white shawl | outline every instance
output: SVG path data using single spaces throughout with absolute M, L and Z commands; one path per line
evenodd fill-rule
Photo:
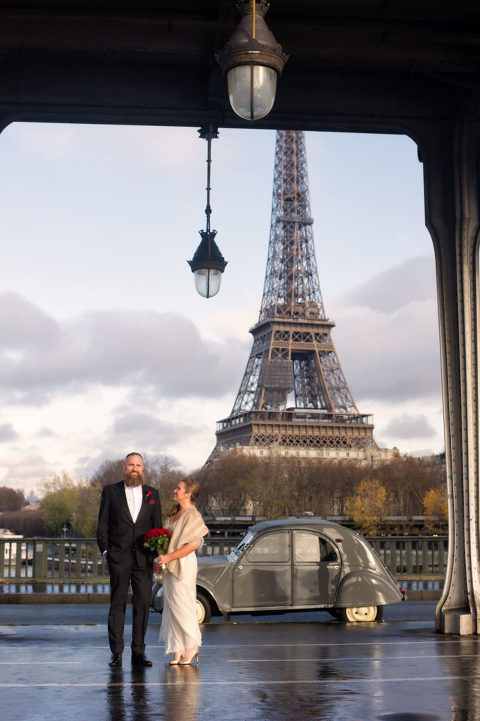
M 205 524 L 201 515 L 193 505 L 183 513 L 178 520 L 173 531 L 169 544 L 167 553 L 170 553 L 177 550 L 188 543 L 195 543 L 208 534 L 209 530 Z M 181 559 L 174 559 L 166 564 L 168 571 L 181 580 L 182 570 Z

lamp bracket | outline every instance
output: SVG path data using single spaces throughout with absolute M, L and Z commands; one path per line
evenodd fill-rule
M 218 139 L 219 135 L 218 134 L 218 125 L 211 123 L 209 123 L 202 126 L 198 129 L 199 138 L 209 141 L 213 139 Z
M 280 45 L 273 47 L 268 47 L 252 38 L 248 43 L 244 43 L 241 49 L 233 44 L 229 46 L 228 42 L 222 53 L 217 54 L 217 60 L 221 65 L 223 73 L 226 74 L 230 68 L 242 65 L 262 65 L 273 68 L 280 76 L 289 55 L 283 53 Z
M 211 188 L 210 184 L 211 172 L 211 140 L 217 138 L 218 138 L 218 126 L 211 123 L 202 126 L 198 131 L 199 137 L 207 140 L 207 185 L 206 189 L 207 193 L 207 201 L 205 210 L 206 218 L 206 232 L 210 234 L 210 218 L 212 210 L 210 204 L 210 194 Z
M 280 76 L 289 56 L 284 53 L 281 46 L 270 31 L 260 12 L 255 23 L 256 33 L 252 33 L 250 17 L 252 13 L 248 12 L 249 18 L 245 13 L 234 32 L 227 42 L 223 50 L 215 55 L 224 75 L 233 67 L 241 65 L 263 65 L 273 68 Z M 243 7 L 251 7 L 251 3 L 244 2 Z
M 255 2 L 255 11 L 259 16 L 264 17 L 268 11 L 270 7 L 270 2 L 267 0 L 237 0 L 236 5 L 237 9 L 242 16 L 249 15 L 253 14 L 253 2 Z

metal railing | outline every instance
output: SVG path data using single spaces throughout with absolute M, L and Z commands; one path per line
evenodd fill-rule
M 94 582 L 108 582 L 108 568 L 104 557 L 99 551 L 96 539 L 25 539 L 0 540 L 0 553 L 3 558 L 3 576 L 0 582 L 9 583 L 28 580 L 32 582 L 42 582 L 54 580 L 74 581 L 87 580 Z
M 384 564 L 396 578 L 436 577 L 441 578 L 445 577 L 448 551 L 448 536 L 404 536 L 400 537 L 365 537 L 379 555 Z
M 72 582 L 86 581 L 100 583 L 108 583 L 109 578 L 107 564 L 97 545 L 96 539 L 24 539 L 0 539 L 0 553 L 3 558 L 3 574 L 0 583 L 37 582 L 59 581 Z M 447 536 L 409 536 L 391 537 L 368 537 L 367 539 L 392 574 L 398 579 L 435 578 L 443 578 L 446 570 L 447 552 Z M 232 539 L 206 538 L 202 547 L 201 554 L 210 556 L 223 555 L 230 553 L 240 539 Z

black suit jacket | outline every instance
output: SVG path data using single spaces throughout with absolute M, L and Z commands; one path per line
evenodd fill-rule
M 154 528 L 162 528 L 162 520 L 159 493 L 155 488 L 142 484 L 142 504 L 136 521 L 134 524 L 129 510 L 124 487 L 124 481 L 114 484 L 105 486 L 102 495 L 98 518 L 97 531 L 97 540 L 101 552 L 107 550 L 112 561 L 121 563 L 123 555 L 134 550 L 137 565 L 143 567 L 150 566 L 156 554 L 144 548 L 143 543 L 143 535 Z

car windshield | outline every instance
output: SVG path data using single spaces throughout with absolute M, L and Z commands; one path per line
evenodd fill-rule
M 250 530 L 246 534 L 232 551 L 227 557 L 230 562 L 232 562 L 242 554 L 246 548 L 251 542 L 254 536 L 254 535 Z

